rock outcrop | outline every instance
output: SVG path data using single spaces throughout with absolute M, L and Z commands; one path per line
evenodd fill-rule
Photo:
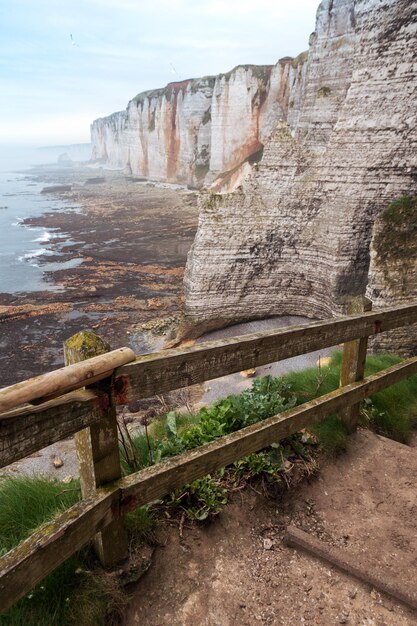
M 141 93 L 129 102 L 126 110 L 94 121 L 91 127 L 92 158 L 104 160 L 109 168 L 125 168 L 133 174 L 152 179 L 198 186 L 213 183 L 221 173 L 220 188 L 229 188 L 239 177 L 236 171 L 250 159 L 256 159 L 261 153 L 263 146 L 279 119 L 286 117 L 289 97 L 289 84 L 300 71 L 293 68 L 291 57 L 280 61 L 274 66 L 239 66 L 227 74 L 171 83 L 164 88 Z
M 417 175 L 417 94 L 416 2 L 407 0 L 323 0 L 318 9 L 315 32 L 311 35 L 307 61 L 298 67 L 292 62 L 292 80 L 288 84 L 288 117 L 278 125 L 264 148 L 263 157 L 250 174 L 233 193 L 222 195 L 208 193 L 202 194 L 198 232 L 188 259 L 185 280 L 186 294 L 185 335 L 196 335 L 205 330 L 241 320 L 278 314 L 293 314 L 314 317 L 330 316 L 343 310 L 345 298 L 366 293 L 370 260 L 370 246 L 375 221 L 394 199 L 415 194 Z

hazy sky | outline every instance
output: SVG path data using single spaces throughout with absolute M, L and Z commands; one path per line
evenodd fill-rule
M 308 47 L 308 35 L 313 31 L 318 0 L 16 0 L 0 0 L 0 144 L 57 144 L 89 141 L 89 125 L 93 119 L 125 108 L 129 99 L 141 91 L 163 86 L 170 81 L 224 72 L 241 63 L 270 64 L 287 55 L 295 56 Z

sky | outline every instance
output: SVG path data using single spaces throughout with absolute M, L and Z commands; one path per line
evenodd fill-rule
M 308 38 L 314 27 L 318 0 L 33 0 L 0 0 L 0 145 L 50 145 L 89 142 L 89 124 L 97 118 L 125 108 L 129 100 L 141 91 L 165 86 L 168 82 L 228 71 L 239 64 L 272 64 L 284 56 L 295 56 L 308 47 Z

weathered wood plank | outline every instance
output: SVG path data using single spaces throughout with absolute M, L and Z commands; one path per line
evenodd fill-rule
M 389 595 L 406 604 L 413 609 L 417 609 L 417 594 L 415 590 L 411 593 L 404 589 L 393 579 L 391 570 L 385 569 L 380 564 L 377 571 L 375 567 L 371 567 L 368 563 L 363 563 L 361 556 L 356 554 L 351 554 L 347 551 L 323 542 L 316 537 L 305 532 L 300 529 L 293 526 L 289 526 L 286 531 L 285 540 L 290 547 L 302 549 L 327 562 L 335 566 L 371 586 Z
M 292 327 L 199 344 L 186 348 L 177 348 L 139 357 L 136 361 L 116 369 L 115 390 L 117 404 L 126 404 L 132 400 L 151 396 L 254 367 L 303 354 L 413 323 L 417 321 L 417 303 L 353 316 L 349 316 Z
M 105 528 L 114 518 L 118 511 L 120 494 L 118 488 L 111 490 L 102 490 L 93 498 L 81 501 L 58 517 L 42 526 L 26 540 L 0 558 L 0 613 L 8 609 L 47 575 L 88 542 L 94 534 Z
M 344 386 L 363 379 L 365 370 L 365 365 L 368 341 L 368 337 L 364 337 L 343 344 L 343 355 L 340 373 L 340 386 Z M 359 404 L 355 404 L 342 409 L 340 416 L 349 433 L 353 433 L 356 429 L 360 406 Z M 362 313 L 372 310 L 372 301 L 362 295 L 356 298 L 353 298 L 349 305 L 348 314 L 351 315 Z
M 19 460 L 30 454 L 72 435 L 78 431 L 99 421 L 108 403 L 108 396 L 88 390 L 78 390 L 39 406 L 27 406 L 11 411 L 0 416 L 0 467 L 4 467 L 9 464 Z
M 26 380 L 0 390 L 0 413 L 29 402 L 40 400 L 45 401 L 93 383 L 111 375 L 115 368 L 135 359 L 135 355 L 130 348 L 121 348 L 106 354 L 66 367 Z
M 85 499 L 94 495 L 96 489 L 121 478 L 121 471 L 116 413 L 113 395 L 113 378 L 109 377 L 95 384 L 91 389 L 96 392 L 105 394 L 107 399 L 107 407 L 102 413 L 100 421 L 76 433 L 75 437 L 79 468 L 82 495 Z M 128 541 L 127 534 L 120 517 L 116 517 L 105 529 L 94 537 L 94 546 L 101 563 L 105 567 L 110 567 L 127 557 L 128 549 Z M 97 335 L 90 331 L 81 331 L 64 342 L 64 353 L 66 366 L 109 353 L 110 345 Z
M 249 454 L 260 450 L 330 415 L 339 411 L 343 407 L 359 402 L 365 398 L 417 372 L 417 356 L 368 378 L 336 390 L 311 401 L 241 430 L 154 466 L 145 469 L 122 479 L 119 483 L 122 493 L 122 508 L 148 503 L 165 495 L 171 491 L 229 464 Z

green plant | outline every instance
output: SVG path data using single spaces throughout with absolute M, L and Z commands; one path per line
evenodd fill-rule
M 90 626 L 102 624 L 109 606 L 113 601 L 115 595 L 105 584 L 102 578 L 93 574 L 94 560 L 88 548 L 84 548 L 67 560 L 1 617 L 1 624 L 5 626 L 20 626 L 28 624 L 44 624 L 50 626 L 81 623 Z M 6 476 L 0 480 L 0 549 L 3 554 L 24 540 L 38 527 L 78 501 L 80 495 L 78 481 L 65 485 L 57 481 L 44 478 L 16 477 Z
M 86 546 L 63 563 L 49 575 L 28 594 L 2 615 L 0 619 L 1 626 L 21 626 L 32 625 L 58 626 L 67 625 L 100 626 L 105 623 L 111 623 L 111 615 L 117 617 L 126 603 L 127 597 L 115 579 L 106 575 L 98 565 L 89 547 Z M 0 556 L 4 554 L 24 540 L 40 526 L 77 502 L 80 497 L 79 482 L 75 480 L 68 484 L 64 484 L 56 480 L 19 476 L 5 476 L 0 481 Z M 140 507 L 135 511 L 126 515 L 126 524 L 131 538 L 137 541 L 152 538 L 153 534 L 154 520 L 147 507 Z
M 372 419 L 364 418 L 374 430 L 394 439 L 406 443 L 409 439 L 417 423 L 417 376 L 413 376 L 387 388 L 371 397 L 374 409 Z M 293 372 L 284 376 L 283 380 L 290 386 L 297 399 L 297 405 L 339 388 L 339 377 L 342 354 L 339 350 L 333 354 L 329 365 L 320 369 L 316 368 L 311 368 L 298 372 Z M 343 438 L 347 439 L 347 434 L 343 435 L 342 423 L 335 416 L 328 419 L 328 426 L 315 425 L 310 429 L 319 437 L 320 445 L 330 453 L 334 442 L 334 452 L 344 449 Z M 369 355 L 366 360 L 365 377 L 401 362 L 400 358 L 396 355 L 385 354 L 381 355 Z
M 413 273 L 415 260 L 417 253 L 417 197 L 406 196 L 396 200 L 389 205 L 377 220 L 373 244 L 376 254 L 376 262 L 383 267 L 386 281 L 397 283 L 399 279 L 398 274 L 403 274 L 403 283 L 405 288 Z M 393 276 L 389 277 L 391 272 Z
M 140 541 L 152 542 L 154 539 L 154 534 L 156 523 L 150 506 L 142 506 L 137 508 L 133 511 L 126 514 L 124 518 L 125 525 L 129 533 L 130 537 Z
M 318 97 L 327 97 L 331 92 L 331 88 L 327 86 L 323 86 L 318 89 L 317 94 Z
M 284 468 L 285 462 L 289 455 L 289 451 L 278 444 L 272 444 L 269 450 L 249 455 L 241 459 L 234 463 L 234 467 L 239 478 L 247 478 L 265 475 L 269 478 L 277 478 L 280 471 Z
M 149 132 L 153 132 L 155 129 L 155 124 L 156 112 L 154 108 L 151 113 L 150 111 L 149 117 L 148 130 Z
M 219 480 L 215 479 L 208 475 L 193 482 L 182 489 L 172 492 L 166 500 L 167 507 L 179 508 L 184 511 L 188 519 L 201 521 L 205 520 L 210 516 L 217 515 L 227 502 L 228 496 L 228 492 Z
M 211 121 L 211 107 L 205 111 L 202 120 L 202 124 L 205 125 Z
M 265 377 L 255 379 L 250 388 L 238 395 L 232 395 L 202 409 L 195 415 L 186 415 L 172 411 L 149 426 L 152 435 L 148 442 L 144 436 L 137 437 L 134 442 L 146 467 L 149 463 L 149 456 L 156 463 L 229 434 L 334 390 L 338 388 L 342 354 L 336 351 L 327 367 L 311 368 L 297 372 L 292 372 L 281 378 Z M 338 415 L 332 415 L 315 425 L 280 442 L 275 443 L 261 451 L 244 457 L 227 469 L 224 480 L 235 482 L 241 480 L 246 481 L 256 478 L 279 482 L 285 478 L 289 467 L 301 460 L 311 463 L 317 445 L 328 455 L 337 455 L 346 449 L 348 434 Z M 368 402 L 368 423 L 376 430 L 401 441 L 406 440 L 417 421 L 417 375 L 377 394 Z M 199 519 L 216 513 L 223 499 L 222 493 L 214 492 L 218 481 L 209 476 L 177 491 L 163 502 L 170 510 L 178 508 L 190 518 Z M 368 375 L 401 361 L 397 356 L 384 355 L 377 357 L 371 356 L 367 358 L 366 373 Z M 371 418 L 369 412 L 370 401 L 373 408 Z M 151 456 L 147 447 L 151 447 Z
M 302 65 L 307 61 L 308 57 L 308 51 L 304 51 L 292 60 L 292 67 L 295 69 Z

